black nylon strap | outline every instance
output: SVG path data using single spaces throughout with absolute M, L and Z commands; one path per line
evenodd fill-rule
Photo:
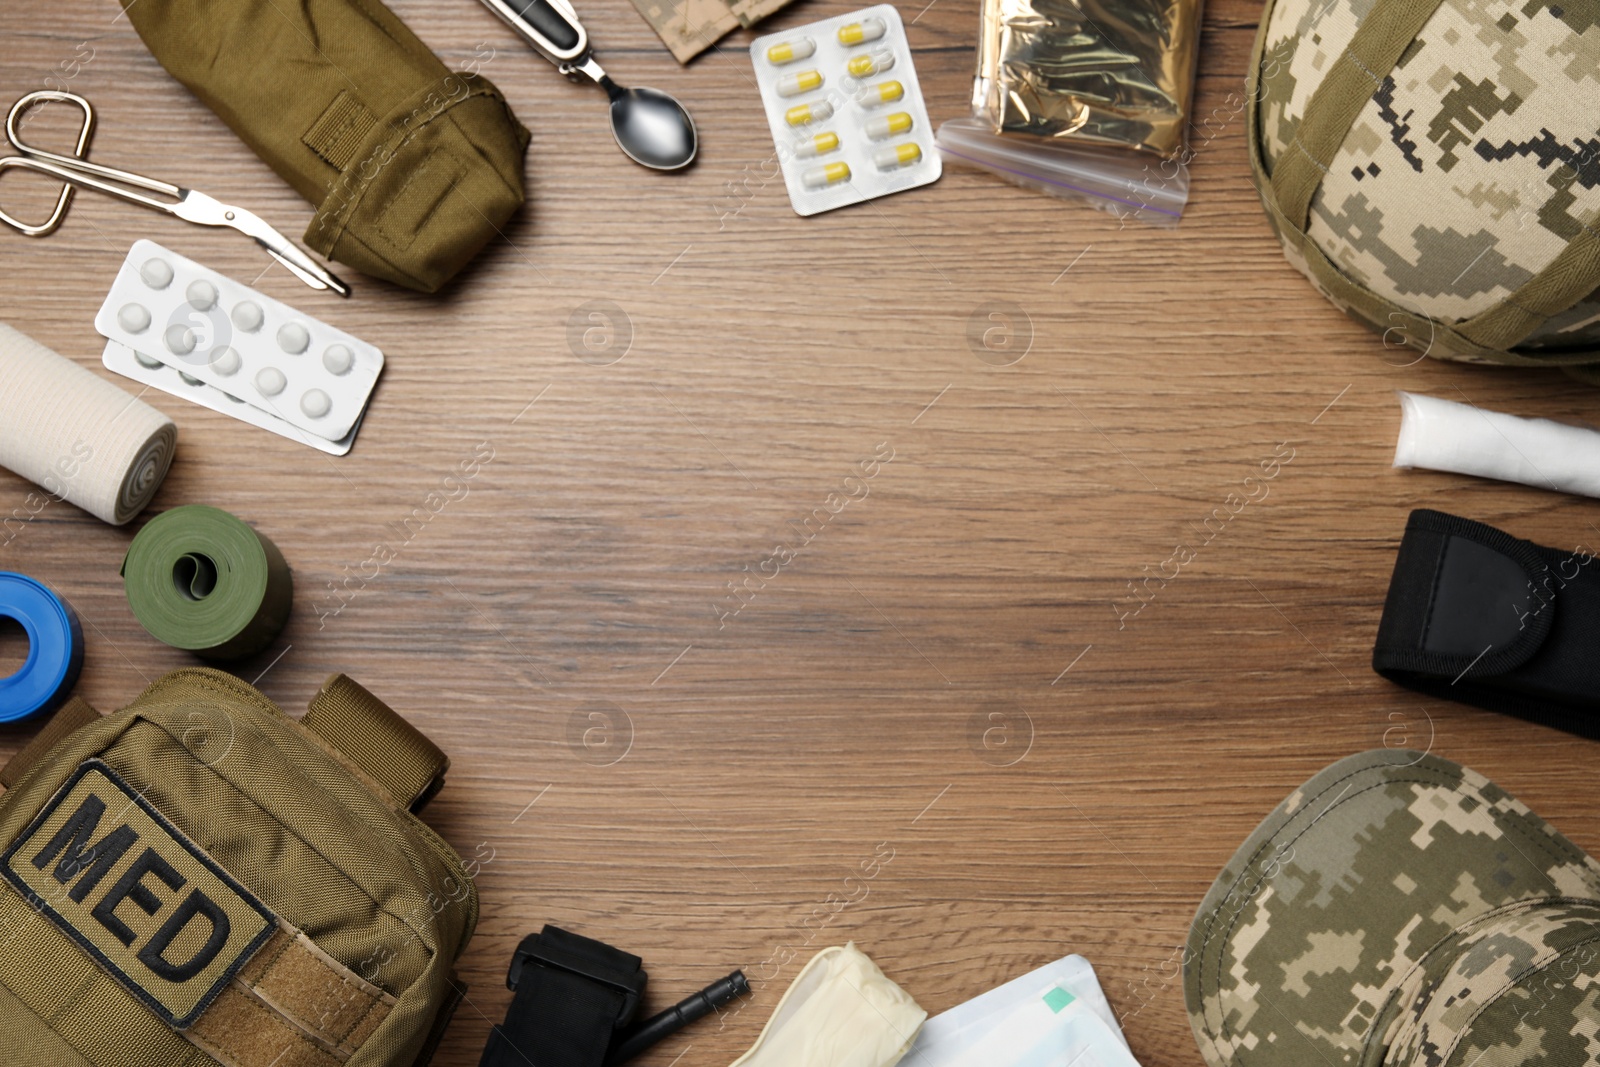
M 1422 508 L 1412 513 L 1398 554 L 1375 645 L 1372 667 L 1390 680 L 1422 692 L 1530 719 L 1588 737 L 1600 737 L 1600 565 L 1590 551 L 1547 548 L 1513 537 L 1491 526 Z
M 524 939 L 512 961 L 508 982 L 515 994 L 504 1022 L 493 1028 L 479 1067 L 601 1067 L 616 1032 L 629 1023 L 637 1010 L 647 978 L 638 957 L 584 937 L 547 925 L 540 933 Z

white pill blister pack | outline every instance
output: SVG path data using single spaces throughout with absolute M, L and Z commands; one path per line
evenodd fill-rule
M 325 442 L 345 443 L 361 416 L 384 364 L 383 352 L 369 344 L 150 241 L 141 240 L 134 243 L 94 321 L 101 335 L 134 351 L 147 371 L 154 360 L 197 381 Z
M 309 446 L 334 456 L 343 456 L 350 451 L 360 427 L 360 419 L 347 435 L 339 441 L 330 441 L 302 430 L 269 413 L 116 341 L 107 341 L 102 358 L 103 365 L 117 374 L 286 438 Z
M 927 184 L 939 179 L 942 169 L 899 11 L 892 5 L 884 4 L 755 39 L 750 48 L 758 85 L 793 208 L 800 215 L 807 216 Z

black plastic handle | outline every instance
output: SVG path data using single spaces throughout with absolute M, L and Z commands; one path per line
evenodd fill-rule
M 507 0 L 508 7 L 534 31 L 562 51 L 570 51 L 578 45 L 581 39 L 581 30 L 567 15 L 547 0 Z

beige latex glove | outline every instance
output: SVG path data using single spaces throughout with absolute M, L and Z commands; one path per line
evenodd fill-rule
M 731 1067 L 894 1067 L 906 1053 L 928 1014 L 852 944 L 825 948 L 810 960 L 790 986 L 752 1048 Z

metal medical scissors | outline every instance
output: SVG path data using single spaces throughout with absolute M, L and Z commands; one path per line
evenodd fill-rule
M 266 222 L 248 210 L 223 203 L 202 192 L 86 161 L 84 157 L 95 123 L 95 114 L 88 100 L 71 92 L 41 90 L 28 93 L 15 103 L 7 116 L 5 130 L 8 141 L 20 154 L 0 158 L 0 172 L 13 167 L 49 175 L 65 182 L 51 217 L 41 225 L 27 225 L 0 209 L 0 221 L 29 237 L 42 237 L 53 233 L 61 223 L 72 198 L 74 186 L 92 189 L 200 225 L 230 227 L 250 237 L 308 286 L 349 297 L 350 288 Z M 75 104 L 84 112 L 84 122 L 77 140 L 75 156 L 63 155 L 25 145 L 19 137 L 18 120 L 31 109 L 48 100 Z M 166 199 L 149 196 L 135 190 L 144 190 Z

